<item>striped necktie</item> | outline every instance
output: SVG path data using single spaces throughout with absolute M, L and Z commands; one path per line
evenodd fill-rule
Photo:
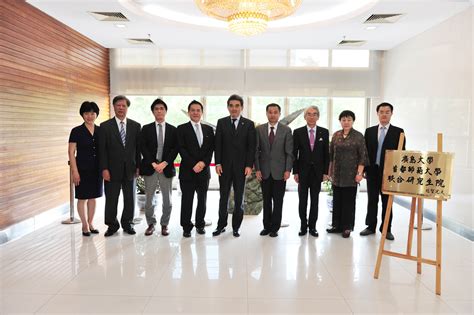
M 122 142 L 122 143 L 125 148 L 126 142 L 126 138 L 125 125 L 123 121 L 121 121 L 120 124 L 121 126 L 120 131 L 120 135 Z

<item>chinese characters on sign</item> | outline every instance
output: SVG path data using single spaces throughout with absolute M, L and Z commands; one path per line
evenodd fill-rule
M 454 154 L 450 153 L 438 152 L 403 151 L 393 150 L 386 151 L 382 190 L 387 194 L 393 194 L 406 195 L 414 197 L 419 197 L 445 200 L 451 198 L 451 179 Z

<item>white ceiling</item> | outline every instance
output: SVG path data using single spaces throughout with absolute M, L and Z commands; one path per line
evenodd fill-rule
M 155 3 L 164 8 L 196 17 L 203 16 L 192 0 L 28 0 L 28 2 L 49 15 L 76 30 L 107 48 L 136 47 L 127 43 L 126 38 L 147 38 L 148 34 L 158 48 L 191 48 L 236 49 L 252 48 L 269 49 L 291 49 L 336 48 L 339 41 L 343 39 L 367 40 L 367 43 L 357 49 L 387 50 L 436 25 L 473 5 L 473 0 L 372 0 L 375 4 L 369 5 L 362 9 L 330 21 L 318 22 L 296 27 L 279 29 L 271 28 L 263 34 L 249 38 L 237 36 L 225 29 L 198 26 L 172 21 L 131 8 L 130 4 L 146 4 Z M 308 14 L 333 9 L 334 6 L 351 1 L 360 1 L 369 2 L 366 0 L 304 0 L 294 18 Z M 126 23 L 126 28 L 117 28 L 113 22 L 100 22 L 93 18 L 87 11 L 121 12 L 131 21 Z M 395 24 L 378 24 L 375 30 L 366 30 L 367 25 L 362 23 L 372 14 L 388 14 L 391 13 L 404 13 L 403 17 Z

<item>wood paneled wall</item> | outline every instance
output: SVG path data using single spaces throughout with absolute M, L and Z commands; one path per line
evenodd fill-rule
M 100 114 L 97 123 L 109 117 L 109 51 L 96 43 L 35 8 L 22 0 L 0 0 L 0 230 L 45 211 L 69 202 L 69 176 L 67 146 L 70 130 L 82 122 L 79 112 L 80 105 L 84 100 L 95 101 L 100 107 Z

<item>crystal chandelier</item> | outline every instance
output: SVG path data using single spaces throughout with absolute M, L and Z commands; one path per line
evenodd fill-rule
M 231 31 L 242 36 L 251 36 L 259 34 L 266 30 L 268 21 L 280 19 L 288 16 L 294 13 L 297 8 L 301 3 L 302 0 L 194 0 L 202 12 L 211 17 L 228 22 L 228 26 Z

